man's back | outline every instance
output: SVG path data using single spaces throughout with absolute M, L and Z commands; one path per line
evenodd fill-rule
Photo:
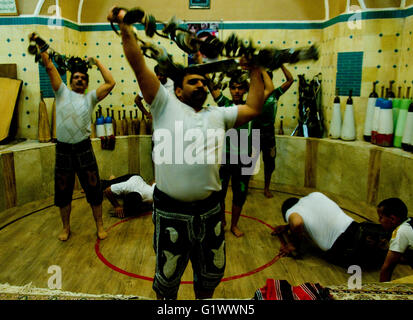
M 298 213 L 302 218 L 304 222 L 304 227 L 307 233 L 320 248 L 324 251 L 328 251 L 337 239 L 348 227 L 353 221 L 353 219 L 346 215 L 336 203 L 320 192 L 314 192 L 302 198 L 292 207 L 286 212 L 286 220 L 288 221 L 289 216 L 293 213 Z

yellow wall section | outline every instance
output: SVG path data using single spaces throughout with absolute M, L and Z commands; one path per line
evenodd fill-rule
M 347 1 L 345 0 L 329 0 L 329 15 L 330 19 L 335 17 L 345 12 L 346 10 L 346 5 Z
M 362 20 L 359 29 L 345 22 L 335 24 L 323 30 L 225 30 L 220 32 L 220 37 L 226 39 L 232 32 L 236 32 L 241 38 L 248 39 L 252 38 L 257 46 L 275 46 L 279 48 L 288 48 L 306 46 L 316 43 L 320 46 L 321 56 L 319 62 L 305 62 L 287 66 L 295 78 L 300 74 L 305 74 L 306 78 L 310 79 L 320 72 L 322 73 L 323 108 L 327 134 L 331 116 L 335 92 L 338 52 L 364 51 L 361 96 L 354 98 L 358 139 L 362 139 L 362 134 L 368 95 L 371 91 L 373 81 L 380 81 L 377 88 L 380 94 L 381 86 L 388 87 L 390 80 L 396 80 L 393 90 L 397 93 L 397 87 L 402 85 L 402 93 L 406 92 L 408 86 L 412 86 L 413 62 L 412 54 L 413 46 L 413 16 L 403 19 Z M 136 94 L 140 91 L 131 68 L 123 55 L 120 38 L 110 31 L 100 32 L 80 32 L 67 28 L 53 29 L 46 26 L 0 26 L 0 63 L 16 63 L 18 67 L 18 77 L 23 80 L 23 88 L 18 109 L 19 119 L 18 136 L 37 140 L 37 124 L 39 97 L 38 65 L 34 63 L 34 58 L 27 54 L 27 36 L 30 32 L 37 31 L 60 53 L 83 57 L 96 55 L 110 70 L 118 83 L 112 93 L 99 104 L 106 115 L 106 108 L 114 109 L 117 118 L 118 110 L 126 110 L 129 117 L 129 110 L 135 110 L 134 101 Z M 296 81 L 285 95 L 280 98 L 276 122 L 276 128 L 282 118 L 287 133 L 296 127 L 298 114 L 298 85 Z M 165 47 L 176 62 L 185 64 L 188 56 L 166 39 L 154 38 L 155 42 Z M 90 89 L 95 89 L 104 81 L 95 67 L 90 72 Z M 282 84 L 284 77 L 281 71 L 277 70 L 274 74 L 274 83 L 277 87 Z M 46 99 L 50 118 L 52 99 Z M 344 112 L 346 97 L 342 97 L 342 111 Z M 151 68 L 155 65 L 155 61 L 147 59 L 148 63 Z M 210 95 L 206 104 L 214 104 Z M 147 39 L 142 31 L 141 38 Z M 223 93 L 229 96 L 228 89 Z
M 33 14 L 35 10 L 37 2 L 38 1 L 30 0 L 16 0 L 17 7 L 19 14 Z
M 80 0 L 74 0 L 66 1 L 68 0 L 64 1 L 59 1 L 59 5 L 61 6 L 62 16 L 67 19 L 77 22 L 78 10 Z
M 147 12 L 154 15 L 158 20 L 168 20 L 175 15 L 181 19 L 187 20 L 198 21 L 218 20 L 247 21 L 286 20 L 323 20 L 325 17 L 324 0 L 294 0 L 296 1 L 284 0 L 211 0 L 211 7 L 209 10 L 199 9 L 189 9 L 189 0 L 183 0 L 171 2 L 170 0 L 142 0 L 138 2 L 133 0 L 118 0 L 116 4 L 127 8 L 132 8 L 138 6 L 142 8 Z M 82 22 L 88 23 L 97 22 L 106 22 L 106 18 L 110 7 L 114 5 L 112 1 L 89 0 L 84 3 L 82 18 Z
M 389 8 L 391 7 L 396 8 L 400 7 L 401 0 L 364 0 L 365 3 L 367 8 Z

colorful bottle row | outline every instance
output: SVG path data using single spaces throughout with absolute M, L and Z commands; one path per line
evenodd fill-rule
M 380 99 L 375 91 L 375 83 L 373 83 L 373 90 L 368 99 L 365 122 L 364 129 L 364 140 L 383 147 L 393 147 L 402 148 L 407 151 L 412 151 L 413 139 L 413 104 L 411 99 L 409 99 L 410 93 L 410 87 L 408 87 L 405 97 L 401 98 L 401 88 L 400 86 L 397 99 L 392 91 L 393 81 L 390 81 L 390 88 L 386 90 L 386 95 L 384 98 L 384 85 L 382 88 L 381 98 Z
M 141 121 L 138 118 L 138 111 L 139 110 L 135 109 L 135 115 L 133 118 L 133 111 L 129 110 L 130 116 L 129 120 L 126 116 L 126 110 L 123 110 L 123 117 L 121 117 L 121 110 L 118 110 L 118 120 L 115 119 L 114 114 L 114 110 L 111 110 L 111 117 L 109 114 L 109 108 L 107 108 L 107 117 L 103 117 L 101 107 L 96 113 L 96 120 L 92 127 L 92 138 L 98 137 L 98 138 L 115 136 L 138 135 L 144 135 L 152 133 L 152 119 L 147 119 L 142 115 Z

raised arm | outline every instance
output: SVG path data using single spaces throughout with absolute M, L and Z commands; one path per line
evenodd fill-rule
M 62 80 L 59 73 L 54 65 L 47 52 L 47 50 L 44 50 L 40 55 L 45 68 L 51 82 L 52 88 L 55 92 L 56 91 L 58 90 L 62 82 Z M 42 46 L 46 46 L 47 44 L 35 33 L 33 33 L 29 35 L 29 40 L 34 40 L 41 51 L 42 51 Z
M 111 92 L 114 87 L 116 83 L 111 73 L 98 59 L 90 57 L 89 60 L 92 60 L 93 62 L 97 67 L 101 73 L 105 83 L 100 86 L 96 91 L 96 94 L 99 101 L 103 99 Z
M 263 80 L 264 84 L 264 102 L 274 90 L 274 85 L 272 80 L 268 74 L 267 71 L 263 70 L 262 73 Z
M 283 65 L 282 64 L 281 68 L 286 78 L 286 82 L 284 82 L 281 86 L 282 91 L 285 92 L 290 88 L 294 81 L 294 80 L 291 74 L 287 68 Z
M 121 10 L 116 18 L 113 14 L 114 7 L 109 11 L 108 20 L 118 23 L 122 34 L 122 40 L 124 52 L 127 59 L 135 74 L 144 98 L 147 103 L 151 104 L 157 94 L 160 84 L 160 82 L 153 71 L 146 65 L 145 59 L 141 49 L 137 42 L 131 26 L 123 23 L 123 18 L 126 14 L 126 10 Z
M 255 66 L 250 69 L 250 85 L 246 103 L 245 105 L 240 105 L 238 108 L 238 114 L 237 119 L 235 123 L 235 128 L 243 124 L 248 122 L 260 114 L 261 114 L 264 101 L 264 85 L 262 77 L 262 69 Z

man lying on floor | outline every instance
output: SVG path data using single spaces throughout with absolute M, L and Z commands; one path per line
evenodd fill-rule
M 122 218 L 126 216 L 132 216 L 137 215 L 152 208 L 153 198 L 153 193 L 155 186 L 154 182 L 150 185 L 146 183 L 142 177 L 136 174 L 130 174 L 108 180 L 102 180 L 102 186 L 104 194 L 115 208 L 115 216 Z M 122 200 L 123 204 L 122 206 L 118 200 Z
M 401 212 L 407 218 L 407 209 L 403 202 L 397 198 L 386 199 L 378 205 L 378 211 L 380 224 L 366 222 L 358 223 L 347 215 L 343 211 L 336 203 L 320 192 L 314 192 L 302 198 L 290 198 L 284 201 L 281 209 L 284 219 L 288 224 L 275 227 L 271 235 L 278 235 L 281 240 L 286 237 L 288 241 L 283 241 L 279 252 L 283 256 L 291 255 L 295 256 L 299 254 L 300 244 L 303 240 L 312 240 L 323 252 L 325 259 L 332 263 L 345 267 L 355 264 L 365 268 L 380 268 L 385 260 L 391 233 L 395 226 L 387 227 L 380 217 L 380 212 Z M 407 219 L 400 218 L 399 224 Z

